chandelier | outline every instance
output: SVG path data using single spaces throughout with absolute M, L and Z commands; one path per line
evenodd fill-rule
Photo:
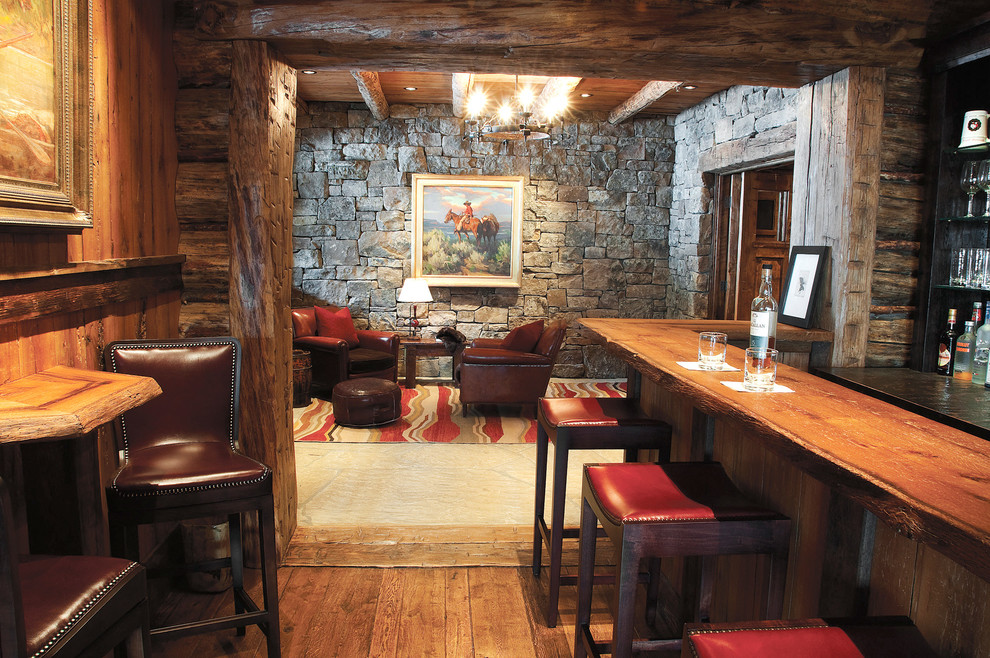
M 466 104 L 465 137 L 469 139 L 481 139 L 494 142 L 512 140 L 544 140 L 549 138 L 553 120 L 561 115 L 567 106 L 566 94 L 560 94 L 545 98 L 542 94 L 538 99 L 531 85 L 519 87 L 518 76 L 515 76 L 514 94 L 510 97 L 503 99 L 487 117 L 485 113 L 490 103 L 486 93 L 479 89 L 471 93 Z

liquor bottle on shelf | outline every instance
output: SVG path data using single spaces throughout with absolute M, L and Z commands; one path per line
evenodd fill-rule
M 978 301 L 973 303 L 973 306 L 971 319 L 974 323 L 977 329 L 982 326 L 983 312 L 983 303 Z
M 750 347 L 755 348 L 771 349 L 775 348 L 775 341 L 777 318 L 777 304 L 772 295 L 772 265 L 764 262 L 761 273 L 761 282 L 757 296 L 752 300 L 751 311 Z
M 979 327 L 976 333 L 973 356 L 973 383 L 986 385 L 987 371 L 990 364 L 990 320 L 989 320 Z
M 955 328 L 957 311 L 954 309 L 949 309 L 946 329 L 940 335 L 938 341 L 938 347 L 936 372 L 942 375 L 951 376 L 953 371 L 954 350 L 956 341 L 958 334 Z
M 952 373 L 953 378 L 964 381 L 972 381 L 973 377 L 973 366 L 974 344 L 976 339 L 974 322 L 971 320 L 965 322 L 965 332 L 957 338 L 954 354 L 955 355 Z

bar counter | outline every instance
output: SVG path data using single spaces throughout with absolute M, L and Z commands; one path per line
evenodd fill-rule
M 641 400 L 648 412 L 674 425 L 673 460 L 701 459 L 709 451 L 723 464 L 740 487 L 792 517 L 795 523 L 788 577 L 787 617 L 845 614 L 855 612 L 849 598 L 830 592 L 829 579 L 841 576 L 835 570 L 862 570 L 862 555 L 849 554 L 847 530 L 859 524 L 850 522 L 850 502 L 867 509 L 902 539 L 882 527 L 877 530 L 876 543 L 855 541 L 869 553 L 865 558 L 869 614 L 909 614 L 942 655 L 990 655 L 990 635 L 987 631 L 990 570 L 990 442 L 789 366 L 779 365 L 777 382 L 794 390 L 790 393 L 739 393 L 720 383 L 725 380 L 742 381 L 743 350 L 730 346 L 726 361 L 739 372 L 688 371 L 676 362 L 697 360 L 697 331 L 716 327 L 694 320 L 690 329 L 681 321 L 617 319 L 581 319 L 581 324 L 614 354 L 642 374 Z M 927 546 L 950 558 L 933 557 Z

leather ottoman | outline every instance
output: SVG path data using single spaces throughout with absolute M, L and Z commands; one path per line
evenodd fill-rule
M 370 427 L 387 424 L 396 421 L 401 415 L 401 389 L 395 382 L 376 378 L 358 378 L 340 382 L 333 388 L 332 395 L 333 412 L 337 424 L 348 427 Z

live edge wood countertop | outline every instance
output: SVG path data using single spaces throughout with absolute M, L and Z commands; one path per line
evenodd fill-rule
M 689 371 L 676 362 L 697 360 L 697 331 L 665 320 L 609 319 L 583 319 L 579 322 L 606 345 L 606 350 L 624 360 L 660 386 L 688 397 L 701 412 L 740 424 L 769 447 L 827 485 L 858 502 L 903 535 L 932 546 L 983 579 L 990 582 L 990 442 L 786 365 L 778 366 L 778 383 L 793 389 L 794 393 L 760 393 L 736 392 L 719 382 L 742 380 L 743 350 L 729 346 L 726 363 L 741 369 L 737 372 Z

